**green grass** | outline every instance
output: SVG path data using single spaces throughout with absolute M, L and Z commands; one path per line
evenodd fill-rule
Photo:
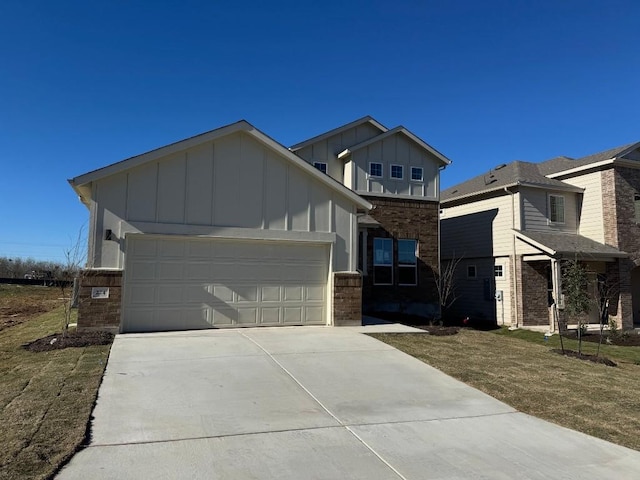
M 514 332 L 498 334 L 463 329 L 458 335 L 443 337 L 421 334 L 372 334 L 377 338 L 506 403 L 519 411 L 640 451 L 640 367 L 631 361 L 622 361 L 616 368 L 555 354 L 550 351 L 554 344 L 546 345 L 517 338 Z M 606 354 L 613 359 L 636 358 L 626 350 L 639 347 L 612 347 Z M 542 338 L 542 334 L 533 333 L 531 338 Z M 626 352 L 622 357 L 613 355 L 620 351 Z
M 2 430 L 0 437 L 0 479 L 38 479 L 50 477 L 62 463 L 72 456 L 84 439 L 89 418 L 109 353 L 110 346 L 97 346 L 66 349 L 35 353 L 24 350 L 21 345 L 60 331 L 63 321 L 61 307 L 39 316 L 34 317 L 20 324 L 0 331 L 0 423 Z
M 541 345 L 545 345 L 551 348 L 560 348 L 560 337 L 556 334 L 552 335 L 549 339 L 545 341 L 543 333 L 521 329 L 509 331 L 507 327 L 502 327 L 501 329 L 492 331 L 493 333 L 511 338 L 523 340 Z M 640 365 L 640 347 L 634 346 L 623 346 L 607 345 L 604 341 L 600 348 L 600 355 L 610 359 L 616 362 L 625 362 Z M 595 343 L 582 341 L 582 353 L 589 354 L 595 354 L 599 345 Z M 565 349 L 578 351 L 578 341 L 562 337 Z

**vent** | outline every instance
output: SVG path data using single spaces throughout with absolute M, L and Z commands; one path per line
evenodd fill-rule
M 494 170 L 499 170 L 505 167 L 506 167 L 507 164 L 503 163 L 504 164 L 501 164 L 495 167 Z

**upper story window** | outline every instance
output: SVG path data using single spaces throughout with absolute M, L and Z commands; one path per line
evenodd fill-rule
M 373 261 L 374 267 L 374 284 L 379 285 L 391 285 L 393 282 L 393 240 L 390 238 L 374 238 L 374 257 Z
M 320 170 L 321 172 L 326 174 L 327 172 L 327 163 L 323 162 L 314 162 L 313 165 L 316 169 Z
M 411 180 L 414 181 L 423 181 L 423 168 L 421 167 L 411 167 Z
M 636 223 L 640 224 L 640 193 L 634 193 L 634 218 Z
M 369 165 L 369 175 L 372 177 L 380 178 L 383 176 L 383 172 L 382 163 L 371 162 Z
M 549 223 L 565 224 L 565 200 L 564 196 L 556 195 L 549 195 Z
M 478 278 L 477 277 L 477 270 L 475 265 L 468 265 L 467 268 L 467 278 L 472 279 Z
M 393 179 L 397 179 L 402 180 L 403 178 L 403 166 L 399 165 L 391 165 L 390 168 L 390 177 Z
M 398 285 L 417 285 L 417 264 L 418 246 L 416 240 L 408 239 L 398 239 Z

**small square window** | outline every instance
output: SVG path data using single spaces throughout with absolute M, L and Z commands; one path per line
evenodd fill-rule
M 423 168 L 421 167 L 411 167 L 411 180 L 414 181 L 423 181 Z
M 397 179 L 402 180 L 403 178 L 403 166 L 399 165 L 391 165 L 390 168 L 390 177 L 394 179 Z
M 473 279 L 477 278 L 477 273 L 476 266 L 474 265 L 468 265 L 467 268 L 467 278 Z
M 327 172 L 327 163 L 321 162 L 314 162 L 313 165 L 316 169 L 320 170 L 321 172 L 326 174 Z
M 382 164 L 380 163 L 371 162 L 369 165 L 369 175 L 372 177 L 381 178 L 383 169 L 382 168 Z
M 504 274 L 503 269 L 503 265 L 495 265 L 494 268 L 494 276 L 497 278 L 502 278 Z

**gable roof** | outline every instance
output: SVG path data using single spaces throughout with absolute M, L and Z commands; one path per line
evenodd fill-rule
M 611 246 L 600 243 L 586 237 L 576 234 L 552 232 L 538 232 L 514 230 L 515 236 L 525 242 L 530 244 L 548 254 L 555 257 L 571 256 L 577 254 L 582 257 L 628 257 L 628 254 Z
M 333 136 L 350 129 L 366 123 L 369 123 L 380 130 L 382 132 L 386 132 L 388 129 L 370 116 L 366 116 L 359 119 L 313 137 L 290 147 L 289 150 L 296 152 L 295 151 L 317 142 Z
M 445 204 L 452 201 L 483 194 L 516 186 L 526 186 L 568 191 L 582 192 L 584 189 L 570 185 L 561 181 L 549 178 L 540 173 L 537 164 L 521 161 L 515 161 L 508 164 L 498 166 L 488 172 L 456 185 L 441 192 L 441 203 Z
M 90 194 L 90 189 L 86 189 L 88 184 L 107 177 L 153 161 L 174 153 L 238 132 L 245 132 L 261 143 L 303 170 L 317 180 L 325 184 L 338 193 L 348 198 L 362 208 L 368 210 L 372 208 L 371 204 L 348 188 L 312 166 L 290 151 L 285 147 L 244 120 L 236 122 L 153 150 L 89 172 L 67 180 L 85 203 L 87 198 Z
M 582 170 L 586 168 L 598 166 L 602 162 L 613 161 L 614 159 L 619 158 L 632 151 L 640 147 L 640 142 L 635 142 L 603 151 L 576 159 L 572 159 L 568 157 L 559 157 L 543 162 L 539 164 L 541 173 L 554 177 L 563 175 L 565 172 L 569 173 L 576 169 Z
M 338 158 L 342 158 L 360 149 L 372 144 L 383 140 L 394 135 L 402 134 L 422 148 L 428 151 L 441 161 L 440 162 L 445 166 L 451 164 L 451 160 L 446 157 L 421 139 L 402 126 L 398 126 L 372 138 L 350 147 L 344 150 L 338 154 Z

